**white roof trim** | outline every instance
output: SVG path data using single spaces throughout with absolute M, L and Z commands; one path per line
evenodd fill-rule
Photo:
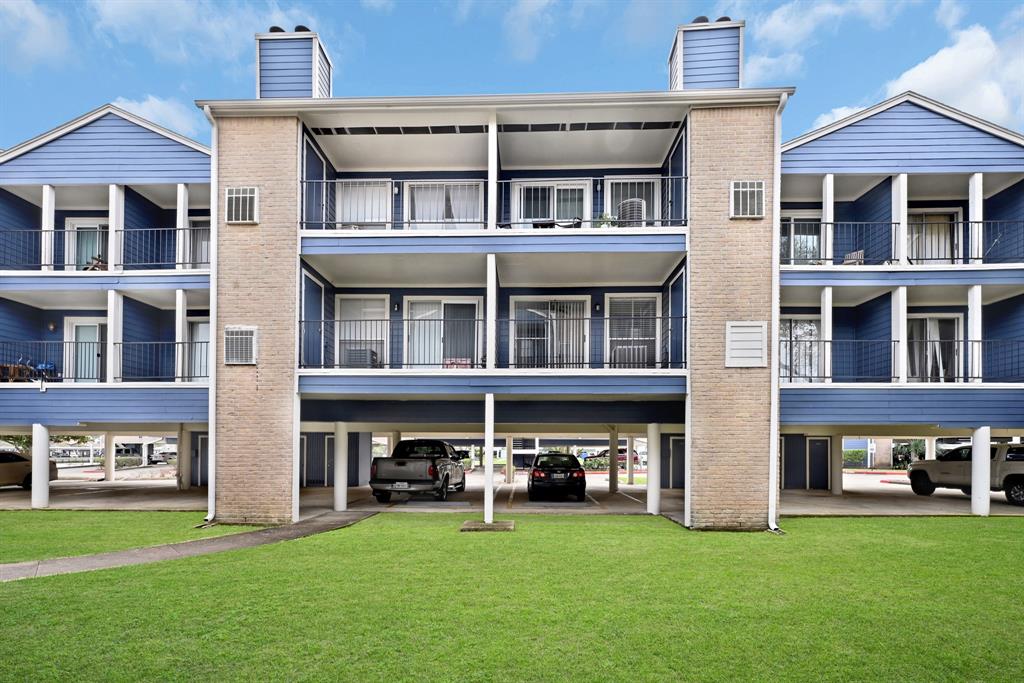
M 964 112 L 912 91 L 908 91 L 825 126 L 807 133 L 784 143 L 780 149 L 785 152 L 903 103 L 909 102 L 1019 145 L 1024 146 L 1024 135 Z
M 207 155 L 211 155 L 211 149 L 195 141 L 124 110 L 112 104 L 106 104 L 73 120 L 59 126 L 20 144 L 16 145 L 0 155 L 1 164 L 39 147 L 82 127 L 108 114 L 113 114 L 142 127 Z

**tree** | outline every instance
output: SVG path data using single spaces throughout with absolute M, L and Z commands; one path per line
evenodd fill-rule
M 0 435 L 0 441 L 4 441 L 12 445 L 15 450 L 20 454 L 27 457 L 31 457 L 32 443 L 32 439 L 31 435 Z M 59 434 L 50 436 L 50 443 L 67 443 L 77 445 L 87 444 L 92 438 L 88 436 L 72 435 L 61 435 Z

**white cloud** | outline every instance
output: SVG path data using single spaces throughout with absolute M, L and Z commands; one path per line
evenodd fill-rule
M 796 75 L 802 70 L 804 62 L 802 54 L 795 52 L 787 52 L 777 56 L 759 55 L 753 55 L 747 60 L 744 70 L 744 85 L 751 86 L 774 82 L 778 85 L 778 80 Z
M 461 23 L 468 19 L 474 8 L 475 3 L 474 0 L 457 0 L 455 7 L 455 19 L 457 23 Z
M 191 105 L 172 98 L 163 99 L 152 95 L 146 95 L 142 100 L 131 100 L 124 98 L 118 98 L 112 103 L 116 106 L 169 129 L 189 137 L 195 137 L 200 133 L 204 120 L 197 108 Z
M 987 29 L 977 24 L 961 30 L 952 31 L 951 43 L 886 84 L 885 89 L 889 96 L 912 90 L 983 118 L 1008 127 L 1021 127 L 1024 121 L 1024 36 L 1019 32 L 1011 32 L 1003 41 L 997 41 Z
M 855 106 L 841 106 L 832 109 L 828 112 L 819 115 L 814 121 L 812 125 L 812 130 L 828 125 L 834 122 L 845 118 L 863 110 L 865 107 Z
M 70 50 L 70 38 L 65 17 L 59 11 L 41 6 L 32 0 L 3 0 L 0 4 L 0 33 L 3 37 L 0 48 L 1 60 L 13 70 L 30 68 L 40 63 L 61 64 Z
M 752 34 L 757 41 L 778 47 L 795 48 L 804 45 L 824 30 L 835 30 L 845 18 L 855 18 L 868 21 L 871 25 L 879 28 L 885 26 L 904 6 L 905 2 L 884 2 L 876 0 L 852 0 L 848 2 L 837 2 L 833 0 L 812 3 L 799 0 L 794 0 L 776 8 L 766 16 L 755 18 Z
M 936 19 L 940 25 L 944 26 L 948 30 L 952 30 L 958 26 L 966 14 L 966 8 L 957 0 L 941 0 L 935 12 Z
M 395 5 L 394 0 L 360 0 L 360 4 L 365 8 L 372 10 L 389 12 L 394 9 Z
M 543 42 L 553 35 L 554 21 L 552 10 L 555 0 L 517 0 L 505 14 L 503 21 L 503 30 L 508 49 L 512 57 L 519 61 L 532 61 L 537 55 Z

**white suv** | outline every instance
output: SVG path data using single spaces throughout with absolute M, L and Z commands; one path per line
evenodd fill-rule
M 910 465 L 908 473 L 914 493 L 925 496 L 931 495 L 937 488 L 959 488 L 969 496 L 971 489 L 971 471 L 972 445 L 954 448 L 936 455 L 936 459 L 915 461 Z M 1024 506 L 1024 444 L 993 444 L 991 448 L 991 466 L 990 489 L 994 491 L 1004 491 L 1008 503 Z

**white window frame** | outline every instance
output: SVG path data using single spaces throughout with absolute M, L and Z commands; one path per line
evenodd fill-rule
M 418 186 L 476 185 L 478 189 L 478 218 L 475 222 L 479 223 L 482 229 L 486 228 L 487 218 L 485 214 L 484 187 L 484 181 L 474 180 L 429 180 L 403 181 L 402 193 L 403 226 L 410 226 L 422 223 L 439 223 L 452 225 L 454 230 L 460 230 L 460 226 L 464 224 L 443 219 L 436 221 L 412 221 L 411 216 L 411 188 Z
M 778 341 L 780 347 L 782 342 L 792 340 L 783 339 L 781 335 L 782 321 L 811 320 L 818 322 L 817 330 L 818 334 L 817 342 L 826 341 L 821 338 L 822 328 L 822 318 L 821 314 L 784 314 L 780 313 L 779 322 L 779 337 Z M 781 378 L 781 366 L 782 362 L 780 350 L 776 348 L 776 353 L 780 353 L 779 365 L 780 367 L 780 381 L 787 383 L 811 384 L 825 381 L 819 377 L 804 378 L 794 377 Z M 824 368 L 819 366 L 817 374 L 823 374 Z M 821 364 L 824 359 L 818 357 L 818 363 Z
M 603 178 L 603 189 L 604 213 L 612 216 L 610 184 L 617 182 L 654 182 L 654 205 L 650 211 L 652 218 L 644 220 L 643 227 L 651 227 L 661 222 L 662 218 L 661 210 L 662 184 L 661 176 L 655 175 L 645 176 L 615 175 L 608 175 Z
M 654 368 L 660 367 L 661 361 L 660 355 L 662 348 L 662 297 L 661 292 L 637 292 L 633 293 L 618 292 L 605 294 L 604 309 L 605 313 L 604 320 L 604 365 L 610 367 L 611 362 L 610 355 L 610 305 L 612 300 L 619 299 L 654 298 L 655 302 L 656 333 L 655 352 L 658 356 L 654 360 Z
M 958 365 L 955 369 L 955 378 L 954 383 L 963 383 L 965 371 L 963 363 L 970 352 L 970 346 L 965 338 L 965 314 L 961 312 L 919 312 L 911 313 L 907 312 L 907 322 L 913 319 L 954 319 L 956 328 L 955 336 L 957 344 L 961 345 L 962 353 Z M 908 333 L 904 352 L 905 356 L 906 368 L 909 374 L 910 342 Z M 940 384 L 945 382 L 933 382 L 925 380 L 912 380 L 908 377 L 908 383 L 925 385 L 934 384 Z
M 94 227 L 101 228 L 106 225 L 107 231 L 107 243 L 103 246 L 109 250 L 109 234 L 112 228 L 108 217 L 66 217 L 64 228 L 64 259 L 65 271 L 70 267 L 73 272 L 84 272 L 78 270 L 76 261 L 77 253 L 77 232 L 80 227 Z M 112 254 L 107 254 L 107 271 L 112 270 L 114 258 Z
M 409 311 L 410 303 L 418 301 L 438 301 L 441 305 L 442 321 L 445 304 L 472 304 L 476 306 L 475 320 L 483 320 L 482 312 L 484 307 L 484 297 L 480 296 L 454 297 L 444 296 L 417 295 L 413 296 L 405 296 L 403 303 L 403 328 L 402 332 L 403 358 L 403 369 L 408 363 L 408 330 L 405 323 L 409 320 Z M 486 325 L 476 324 L 477 332 L 476 356 L 473 360 L 475 365 L 480 366 L 486 352 L 483 348 L 485 341 L 485 331 Z
M 191 352 L 191 344 L 195 341 L 192 336 L 192 323 L 210 323 L 210 318 L 207 316 L 186 316 L 186 323 L 185 327 L 186 337 L 186 342 L 188 345 L 189 352 Z M 209 367 L 211 363 L 210 352 L 212 348 L 213 335 L 214 331 L 210 325 L 209 334 L 210 338 L 208 341 L 206 365 L 207 365 L 207 378 L 197 379 L 192 377 L 190 381 L 208 381 L 210 372 Z M 189 355 L 185 360 L 189 366 L 187 369 L 191 375 L 191 365 L 192 359 Z
M 107 341 L 98 340 L 97 342 L 105 355 L 111 332 L 108 326 L 108 318 L 103 316 L 68 316 L 64 318 L 63 339 L 65 343 L 62 354 L 63 372 L 64 378 L 61 382 L 70 383 L 79 382 L 73 377 L 76 373 L 74 367 L 77 363 L 77 354 L 78 350 L 76 345 L 69 346 L 68 343 L 76 341 L 74 332 L 76 327 L 80 325 L 95 325 L 99 327 L 107 327 Z M 98 368 L 98 374 L 105 379 L 98 378 L 94 381 L 90 380 L 81 380 L 81 383 L 93 384 L 115 381 L 110 377 L 106 377 L 107 371 L 105 364 L 100 364 Z M 72 366 L 69 379 L 69 364 Z M 115 366 L 120 367 L 120 361 Z
M 195 265 L 192 260 L 193 238 L 194 231 L 197 229 L 207 229 L 209 238 L 208 245 L 208 256 L 212 258 L 212 245 L 213 239 L 212 224 L 212 220 L 210 216 L 200 216 L 191 216 L 187 218 L 189 229 L 183 237 L 184 244 L 182 252 L 186 261 L 184 264 L 178 264 L 177 268 L 198 269 L 204 270 L 212 268 L 212 263 L 208 261 L 206 265 Z M 203 222 L 207 223 L 206 227 L 194 225 L 198 222 Z
M 329 184 L 333 187 L 335 214 L 332 222 L 336 229 L 364 231 L 381 230 L 393 230 L 393 219 L 395 183 L 390 177 L 370 177 L 366 178 L 336 178 Z M 389 191 L 388 195 L 389 199 L 386 203 L 386 216 L 383 229 L 375 227 L 369 228 L 353 228 L 337 227 L 345 225 L 338 218 L 340 203 L 338 194 L 341 186 L 347 182 L 383 183 L 388 187 Z M 361 221 L 366 223 L 371 221 Z
M 327 216 L 327 196 L 328 188 L 330 184 L 327 179 L 327 163 L 325 158 L 318 150 L 316 145 L 308 135 L 304 134 L 303 154 L 302 165 L 303 173 L 305 173 L 307 166 L 307 150 L 312 149 L 314 153 L 320 161 L 322 170 L 322 178 L 320 182 L 322 183 L 321 212 L 320 221 L 321 225 L 325 225 Z M 306 192 L 302 193 L 302 213 L 303 229 L 310 220 L 306 213 Z
M 730 219 L 748 219 L 757 220 L 762 219 L 766 216 L 767 206 L 767 194 L 765 180 L 732 180 L 729 185 L 729 195 Z M 741 191 L 761 191 L 761 208 L 762 210 L 760 214 L 746 214 L 740 215 L 736 214 L 735 199 L 738 184 L 753 184 L 754 187 L 749 187 Z
M 781 230 L 784 220 L 788 219 L 792 222 L 819 222 L 819 235 L 820 245 L 824 247 L 827 237 L 826 233 L 827 229 L 825 225 L 821 225 L 823 215 L 823 211 L 819 209 L 784 209 L 780 211 L 779 229 L 781 242 Z M 789 251 L 786 257 L 791 263 L 781 265 L 812 265 L 810 264 L 792 264 L 794 243 L 791 231 L 790 238 Z M 826 261 L 823 257 L 822 262 Z
M 392 327 L 391 306 L 391 295 L 386 293 L 370 293 L 368 294 L 335 294 L 335 302 L 334 367 L 343 369 L 340 363 L 340 337 L 338 332 L 342 321 L 341 314 L 341 301 L 357 299 L 378 299 L 384 301 L 384 318 L 387 322 L 386 329 L 387 336 L 384 340 L 384 358 L 379 360 L 383 369 L 388 369 L 390 365 L 390 352 Z
M 910 256 L 910 237 L 909 233 L 912 223 L 909 216 L 917 215 L 938 214 L 953 214 L 955 224 L 954 228 L 963 229 L 963 209 L 960 207 L 936 207 L 932 208 L 908 208 L 907 230 L 908 234 L 907 255 Z M 957 253 L 952 256 L 953 264 L 958 263 L 962 263 L 964 255 L 964 241 L 962 233 L 957 241 Z M 916 265 L 936 265 L 934 261 L 922 264 L 913 264 Z
M 224 204 L 225 202 L 224 215 L 225 224 L 230 225 L 252 225 L 259 224 L 260 220 L 260 189 L 256 186 L 247 185 L 243 186 L 225 187 Z M 231 220 L 228 218 L 229 214 L 231 199 L 229 195 L 233 191 L 238 191 L 241 190 L 253 190 L 253 218 L 250 220 Z
M 586 302 L 584 318 L 593 320 L 591 295 L 572 295 L 568 296 L 550 295 L 518 295 L 520 296 L 509 296 L 508 319 L 509 330 L 507 336 L 507 359 L 509 368 L 517 368 L 514 363 L 515 319 L 515 304 L 519 302 L 542 301 L 546 302 L 555 301 L 582 301 Z M 579 370 L 569 369 L 527 368 L 531 370 L 552 370 L 562 373 L 567 372 L 572 373 L 591 370 L 590 366 L 593 361 L 590 342 L 590 323 L 584 326 L 584 338 L 583 342 L 586 356 L 584 362 L 586 367 Z
M 320 309 L 320 340 L 319 345 L 321 357 L 321 367 L 324 363 L 324 353 L 325 325 L 326 321 L 324 317 L 326 306 L 326 287 L 325 283 L 308 270 L 301 268 L 302 280 L 302 285 L 300 289 L 300 321 L 305 311 L 306 290 L 305 287 L 305 278 L 307 278 L 319 287 L 321 304 Z M 300 331 L 299 348 L 300 359 L 304 347 L 303 345 L 306 325 L 304 325 Z
M 584 201 L 583 214 L 580 218 L 585 223 L 592 221 L 592 214 L 593 188 L 591 179 L 520 179 L 512 182 L 511 224 L 514 229 L 532 229 L 532 224 L 529 228 L 525 226 L 526 219 L 521 217 L 522 205 L 521 198 L 522 190 L 526 188 L 533 188 L 546 187 L 551 189 L 551 217 L 546 219 L 531 219 L 531 221 L 546 220 L 557 223 L 572 219 L 558 219 L 554 217 L 557 201 L 557 189 L 584 189 Z

